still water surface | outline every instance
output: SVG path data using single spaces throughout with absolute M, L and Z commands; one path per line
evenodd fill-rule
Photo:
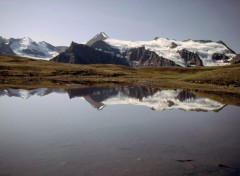
M 23 175 L 27 176 L 38 175 L 60 176 L 64 175 L 105 176 L 125 176 L 196 175 L 240 175 L 240 108 L 236 106 L 226 105 L 206 98 L 200 97 L 184 90 L 161 90 L 139 87 L 123 87 L 119 88 L 87 88 L 67 90 L 41 89 L 32 90 L 10 89 L 0 89 L 0 176 L 6 176 Z

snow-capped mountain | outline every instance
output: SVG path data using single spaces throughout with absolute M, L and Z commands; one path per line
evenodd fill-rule
M 166 110 L 179 109 L 187 111 L 213 111 L 217 112 L 221 110 L 225 105 L 212 100 L 207 98 L 200 97 L 192 93 L 185 90 L 163 90 L 151 88 L 141 87 L 130 87 L 108 88 L 95 88 L 87 88 L 71 89 L 67 90 L 63 89 L 50 89 L 44 88 L 31 90 L 17 89 L 0 89 L 0 96 L 19 97 L 26 99 L 30 98 L 32 96 L 45 96 L 52 93 L 61 93 L 68 94 L 70 99 L 80 97 L 89 103 L 95 108 L 99 110 L 103 109 L 106 106 L 124 104 L 145 106 L 150 108 L 153 110 L 160 110 L 158 111 Z
M 110 38 L 104 33 L 100 33 L 86 43 L 86 44 L 98 50 L 113 54 L 119 57 L 126 58 L 132 66 L 167 66 L 176 65 L 184 67 L 189 66 L 210 66 L 225 65 L 230 64 L 230 62 L 237 54 L 232 50 L 224 43 L 221 41 L 216 42 L 208 40 L 190 40 L 178 41 L 165 38 L 160 38 L 156 37 L 154 40 L 146 41 L 127 41 Z
M 48 60 L 52 58 L 58 62 L 63 62 L 81 64 L 115 64 L 126 65 L 135 67 L 158 66 L 179 66 L 183 67 L 196 66 L 218 66 L 239 63 L 238 58 L 236 62 L 237 54 L 226 45 L 226 44 L 221 41 L 216 42 L 209 40 L 188 40 L 180 41 L 156 37 L 155 39 L 148 41 L 127 41 L 110 38 L 103 32 L 101 32 L 88 41 L 83 44 L 72 43 L 69 50 L 63 46 L 57 47 L 43 41 L 39 42 L 34 41 L 28 37 L 16 39 L 13 38 L 7 39 L 0 37 L 0 53 L 11 54 L 38 59 L 43 59 Z
M 23 37 L 25 38 L 17 39 L 12 39 L 14 38 L 9 39 L 9 45 L 16 54 L 20 56 L 36 58 L 46 59 L 50 59 L 55 56 L 59 54 L 54 46 L 43 41 L 41 42 L 36 42 L 31 39 L 28 37 Z
M 56 56 L 60 53 L 65 51 L 66 49 L 67 48 L 63 46 L 57 47 L 52 45 L 44 41 L 38 42 L 32 40 L 31 38 L 27 37 L 16 39 L 12 38 L 8 39 L 5 39 L 1 37 L 2 39 L 2 43 L 4 43 L 4 47 L 6 48 L 6 45 L 9 49 L 10 47 L 12 51 L 8 50 L 8 52 L 7 53 L 5 49 L 2 53 L 0 49 L 0 53 L 9 54 L 15 54 L 19 56 L 28 57 L 36 59 L 41 59 L 48 60 Z

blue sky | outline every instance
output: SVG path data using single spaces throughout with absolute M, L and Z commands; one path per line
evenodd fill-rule
M 216 41 L 221 40 L 225 42 L 228 46 L 240 54 L 240 0 L 143 0 L 41 0 L 37 1 L 33 0 L 0 0 L 0 36 L 7 38 L 11 37 L 18 38 L 28 36 L 34 40 L 41 41 L 43 40 L 55 45 L 69 45 L 71 41 L 80 42 L 86 41 L 95 35 L 100 32 L 104 32 L 112 38 L 136 41 L 137 40 L 150 40 L 157 36 L 162 37 L 179 40 L 190 39 L 208 39 Z

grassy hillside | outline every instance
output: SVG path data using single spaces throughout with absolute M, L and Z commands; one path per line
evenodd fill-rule
M 169 67 L 155 67 L 135 68 L 113 65 L 78 65 L 58 63 L 50 61 L 37 60 L 15 56 L 0 54 L 0 87 L 30 88 L 45 87 L 75 87 L 95 85 L 113 86 L 117 84 L 138 85 L 145 85 L 154 87 L 169 88 L 180 88 L 198 90 L 240 93 L 240 65 L 236 65 L 220 67 L 195 67 L 191 68 Z

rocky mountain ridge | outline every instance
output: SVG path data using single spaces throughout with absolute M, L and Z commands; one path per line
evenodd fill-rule
M 224 42 L 220 41 L 216 42 L 209 40 L 189 40 L 179 41 L 156 37 L 154 40 L 146 41 L 135 41 L 137 42 L 118 40 L 110 38 L 103 31 L 95 36 L 83 45 L 79 46 L 79 50 L 83 50 L 80 48 L 87 46 L 93 48 L 97 51 L 101 51 L 97 54 L 96 51 L 88 56 L 85 54 L 85 58 L 89 57 L 90 59 L 92 55 L 97 58 L 99 53 L 101 53 L 101 57 L 104 55 L 110 55 L 116 59 L 125 60 L 129 66 L 136 67 L 144 67 L 153 66 L 157 67 L 164 66 L 178 66 L 182 67 L 203 66 L 217 66 L 228 65 L 237 63 L 234 58 L 237 56 L 235 52 L 228 47 Z M 96 61 L 92 61 L 86 62 L 79 62 L 82 64 L 88 64 L 93 63 L 104 64 L 100 60 Z M 53 59 L 53 60 L 62 62 L 58 58 L 60 57 L 58 56 Z M 63 62 L 73 63 L 75 62 L 68 62 L 66 57 Z M 74 53 L 71 53 L 72 57 L 74 56 Z M 68 50 L 68 55 L 70 54 Z
M 239 56 L 222 41 L 215 42 L 210 40 L 187 40 L 179 41 L 163 38 L 156 37 L 152 40 L 148 41 L 126 41 L 110 38 L 103 31 L 92 38 L 84 44 L 78 44 L 73 41 L 68 50 L 66 46 L 54 46 L 46 42 L 36 42 L 27 37 L 16 39 L 13 38 L 7 39 L 0 37 L 0 53 L 16 55 L 38 59 L 53 60 L 59 62 L 78 64 L 113 64 L 124 65 L 134 67 L 146 67 L 153 66 L 157 67 L 166 66 L 178 66 L 182 67 L 203 66 L 219 66 L 239 63 Z

